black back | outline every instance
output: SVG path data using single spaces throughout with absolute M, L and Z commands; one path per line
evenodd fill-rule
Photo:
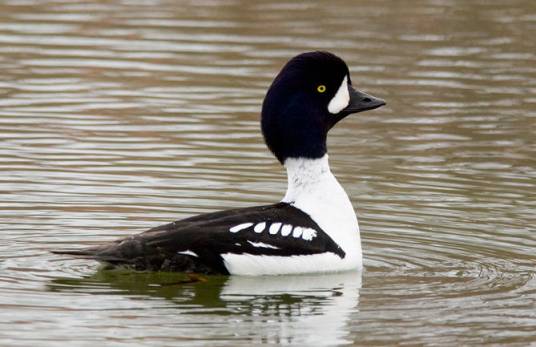
M 308 255 L 331 252 L 344 259 L 345 253 L 307 214 L 287 203 L 276 204 L 249 208 L 228 210 L 196 216 L 157 227 L 140 234 L 116 241 L 110 244 L 80 251 L 62 252 L 86 256 L 115 265 L 127 265 L 139 270 L 165 270 L 208 273 L 219 273 L 228 274 L 221 255 L 229 253 L 240 254 L 283 256 L 298 255 Z M 282 223 L 316 230 L 315 236 L 309 240 L 291 235 L 283 236 L 281 231 L 274 235 L 269 233 L 269 228 L 274 223 Z M 231 227 L 245 223 L 252 223 L 252 225 L 237 232 L 230 232 Z M 266 222 L 264 230 L 259 233 L 254 231 L 254 225 Z M 198 256 L 178 254 L 188 250 Z M 272 247 L 259 247 L 254 245 L 261 243 Z

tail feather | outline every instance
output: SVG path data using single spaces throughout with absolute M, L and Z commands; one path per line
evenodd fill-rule
M 138 238 L 128 238 L 125 240 L 106 245 L 99 246 L 81 249 L 64 249 L 51 251 L 53 254 L 66 255 L 84 259 L 90 259 L 98 261 L 112 268 L 117 267 L 124 267 L 136 270 L 166 271 L 181 272 L 192 272 L 208 274 L 227 273 L 225 269 L 221 270 L 208 266 L 194 257 L 170 251 L 157 247 L 148 246 Z
M 94 258 L 97 254 L 99 250 L 99 249 L 95 247 L 96 248 L 75 249 L 68 249 L 52 250 L 51 253 L 61 255 L 68 255 L 87 258 Z
M 93 248 L 79 249 L 81 250 L 74 249 L 54 250 L 50 253 L 61 255 L 66 255 L 73 256 L 78 258 L 91 259 L 96 260 L 100 262 L 113 263 L 130 263 L 133 259 L 126 258 L 119 254 L 107 254 L 106 252 L 102 252 L 107 248 L 99 247 L 91 247 Z
M 156 249 L 151 247 L 147 247 L 141 238 L 131 237 L 116 242 L 112 242 L 108 244 L 81 249 L 71 249 L 55 250 L 51 252 L 55 254 L 74 256 L 80 258 L 93 259 L 102 262 L 113 264 L 131 264 L 149 260 L 154 261 L 153 258 L 166 259 L 165 255 L 160 252 Z

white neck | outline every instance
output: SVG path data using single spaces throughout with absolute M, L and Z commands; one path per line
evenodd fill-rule
M 349 268 L 362 267 L 362 260 L 359 230 L 357 218 L 347 194 L 331 172 L 328 161 L 328 154 L 318 159 L 296 158 L 286 158 L 284 165 L 287 169 L 288 181 L 288 186 L 286 194 L 282 201 L 290 204 L 308 214 L 346 253 L 345 262 L 348 262 Z
M 337 182 L 330 170 L 328 160 L 328 156 L 327 154 L 318 159 L 296 158 L 288 158 L 283 165 L 286 167 L 287 173 L 288 185 L 286 194 L 282 201 L 289 203 L 295 203 L 307 198 L 318 193 L 318 189 L 330 182 L 332 184 Z

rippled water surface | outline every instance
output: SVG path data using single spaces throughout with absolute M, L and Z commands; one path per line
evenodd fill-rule
M 359 1 L 308 2 L 198 1 L 7 1 L 0 2 L 0 346 L 114 345 L 169 346 L 289 344 L 304 345 L 428 345 L 536 344 L 536 11 L 535 1 Z M 331 133 L 329 143 L 332 168 L 354 203 L 361 225 L 366 269 L 363 274 L 253 278 L 229 277 L 188 278 L 177 274 L 157 274 L 99 270 L 98 263 L 52 255 L 50 250 L 95 244 L 198 213 L 278 201 L 287 187 L 283 171 L 265 148 L 258 126 L 260 106 L 266 88 L 285 61 L 301 51 L 327 49 L 341 55 L 350 66 L 355 86 L 389 101 L 387 107 L 350 117 Z

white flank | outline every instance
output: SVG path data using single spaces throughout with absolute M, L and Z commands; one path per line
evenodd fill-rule
M 339 88 L 334 96 L 330 101 L 328 105 L 328 111 L 332 114 L 337 114 L 349 105 L 350 98 L 348 86 L 348 78 L 349 77 L 345 76 Z
M 274 256 L 226 253 L 222 255 L 226 267 L 229 272 L 234 275 L 277 275 L 290 274 L 330 272 L 345 271 L 339 265 L 341 260 L 338 255 L 328 252 L 312 255 Z
M 281 231 L 281 235 L 283 236 L 287 236 L 292 232 L 293 226 L 289 224 L 285 224 L 282 228 Z
M 270 225 L 269 232 L 272 236 L 273 235 L 277 234 L 281 227 L 282 223 L 281 223 L 277 222 L 279 223 L 274 223 Z
M 250 240 L 246 241 L 251 244 L 253 247 L 264 248 L 278 249 L 280 248 L 269 244 L 267 244 L 262 242 L 258 242 L 248 241 Z
M 198 257 L 198 255 L 194 252 L 190 250 L 188 250 L 184 251 L 176 252 L 179 254 L 188 255 L 196 257 Z
M 318 225 L 326 233 L 343 249 L 346 254 L 344 258 L 331 258 L 334 264 L 321 264 L 326 266 L 315 271 L 330 271 L 334 269 L 341 271 L 362 268 L 362 253 L 358 222 L 352 205 L 347 195 L 330 170 L 327 155 L 319 159 L 290 158 L 285 161 L 288 177 L 288 190 L 282 201 L 290 204 L 308 214 Z M 310 241 L 317 236 L 315 230 L 308 228 L 302 231 L 302 239 Z
M 254 229 L 255 233 L 262 233 L 262 232 L 265 228 L 266 224 L 265 222 L 262 222 L 255 225 Z
M 254 224 L 252 223 L 245 223 L 241 224 L 232 227 L 228 230 L 232 233 L 235 233 L 245 229 L 248 228 Z

